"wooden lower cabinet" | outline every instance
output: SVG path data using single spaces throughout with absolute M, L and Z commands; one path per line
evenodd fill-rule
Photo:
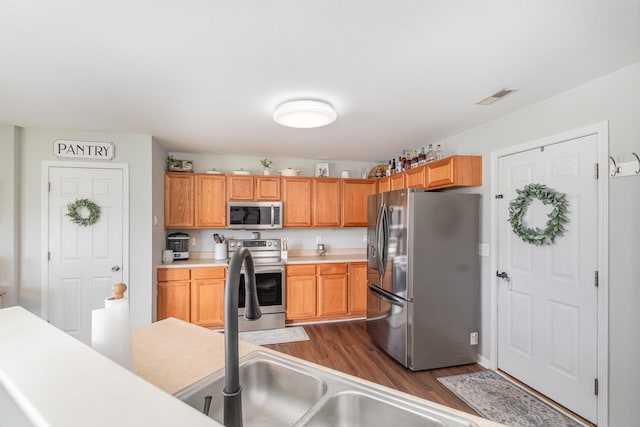
M 287 266 L 286 279 L 286 317 L 287 323 L 293 323 L 345 319 L 364 316 L 366 312 L 366 290 L 365 286 L 366 268 L 366 263 L 332 263 L 293 265 Z
M 158 286 L 157 318 L 160 320 L 171 317 L 207 327 L 222 328 L 224 321 L 224 309 L 225 267 L 212 267 L 208 268 L 201 267 L 197 268 L 161 268 L 157 270 Z
M 190 269 L 184 269 L 158 269 L 158 297 L 157 316 L 159 320 L 171 317 L 190 322 Z
M 293 265 L 286 268 L 286 288 L 285 315 L 287 320 L 293 320 L 315 318 L 317 313 L 317 293 L 315 265 Z
M 367 286 L 366 282 L 367 266 L 367 262 L 359 262 L 349 264 L 349 313 L 352 315 L 362 316 L 366 315 L 367 307 Z
M 192 269 L 191 300 L 191 307 L 190 322 L 201 326 L 212 327 L 222 327 L 224 324 L 224 300 L 225 278 L 225 268 L 197 268 Z

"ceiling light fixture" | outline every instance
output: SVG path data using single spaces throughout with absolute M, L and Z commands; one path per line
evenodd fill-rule
M 284 126 L 298 128 L 313 128 L 325 126 L 335 121 L 338 116 L 332 106 L 326 102 L 310 100 L 295 100 L 280 104 L 273 114 L 273 118 L 276 123 Z

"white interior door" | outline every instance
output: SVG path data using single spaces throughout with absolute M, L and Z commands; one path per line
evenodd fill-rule
M 590 421 L 597 422 L 597 397 L 594 392 L 594 382 L 597 375 L 597 303 L 598 293 L 595 281 L 597 266 L 597 199 L 598 193 L 594 167 L 597 161 L 597 135 L 591 135 L 498 158 L 498 193 L 503 197 L 498 202 L 498 269 L 509 276 L 508 280 L 500 279 L 498 286 L 498 368 L 506 372 Z M 522 241 L 512 230 L 508 220 L 508 205 L 517 195 L 516 191 L 531 183 L 540 183 L 567 195 L 569 220 L 564 236 L 555 239 L 555 244 L 536 246 Z M 534 199 L 529 207 L 523 221 L 526 226 L 544 228 L 551 206 Z
M 112 295 L 111 289 L 114 283 L 123 282 L 123 171 L 119 169 L 102 169 L 71 167 L 49 167 L 49 180 L 48 248 L 49 254 L 47 300 L 47 320 L 64 331 L 84 342 L 91 342 L 91 309 L 104 307 L 104 299 Z M 67 205 L 78 199 L 90 199 L 101 208 L 101 214 L 97 223 L 85 227 L 75 224 L 67 215 Z

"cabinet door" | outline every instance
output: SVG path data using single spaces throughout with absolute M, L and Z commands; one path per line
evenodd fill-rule
M 191 322 L 202 326 L 215 327 L 221 327 L 224 323 L 224 297 L 225 279 L 201 279 L 193 281 L 191 289 Z
M 338 178 L 317 178 L 313 180 L 313 222 L 315 227 L 339 227 L 341 223 L 341 180 Z
M 314 274 L 307 276 L 288 276 L 286 280 L 286 301 L 285 305 L 286 319 L 289 320 L 313 318 L 316 317 L 316 278 Z
M 214 175 L 200 174 L 196 176 L 196 211 L 195 220 L 197 227 L 227 227 L 226 218 L 225 176 L 219 175 Z
M 194 206 L 195 188 L 194 181 L 194 175 L 187 173 L 166 173 L 164 177 L 164 222 L 165 228 L 178 227 L 178 228 L 189 227 L 194 227 L 195 223 Z
M 380 193 L 384 192 L 389 191 L 391 190 L 390 181 L 390 177 L 383 177 L 378 180 L 378 192 Z
M 173 317 L 188 322 L 190 321 L 190 281 L 170 281 L 168 282 L 158 282 L 158 304 L 157 308 L 158 314 L 158 320 Z
M 390 176 L 390 184 L 391 190 L 396 190 L 405 188 L 405 174 L 403 171 L 402 173 L 398 173 Z
M 281 197 L 280 186 L 281 186 L 279 177 L 273 177 L 263 176 L 265 177 L 256 176 L 254 188 L 255 192 L 255 199 L 261 201 L 280 201 Z
M 367 263 L 361 262 L 363 263 L 351 263 L 349 271 L 349 312 L 352 314 L 357 314 L 361 315 L 366 314 L 367 293 L 366 274 Z
M 478 186 L 482 185 L 482 160 L 481 156 L 452 156 L 426 165 L 426 185 L 428 189 L 433 189 L 460 186 Z
M 253 176 L 247 175 L 227 175 L 227 190 L 228 200 L 254 200 L 254 181 Z
M 376 193 L 377 188 L 377 184 L 376 180 L 362 179 L 344 179 L 342 182 L 342 225 L 346 227 L 363 227 L 367 226 L 367 210 L 368 196 Z
M 426 165 L 423 165 L 416 168 L 411 169 L 405 172 L 406 178 L 406 188 L 426 188 Z
M 311 197 L 312 191 L 312 178 L 304 177 L 296 177 L 294 178 L 282 178 L 283 194 L 283 225 L 286 227 L 312 227 L 312 222 Z
M 348 274 L 335 275 L 322 275 L 318 276 L 318 316 L 323 317 L 341 315 L 346 315 L 348 312 Z

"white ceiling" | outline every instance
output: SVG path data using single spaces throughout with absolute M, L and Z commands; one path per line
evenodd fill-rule
M 0 7 L 0 122 L 22 126 L 148 134 L 155 136 L 171 151 L 253 155 L 275 157 L 377 161 L 388 159 L 403 148 L 414 149 L 450 136 L 628 65 L 640 61 L 640 0 L 244 0 L 232 1 L 210 0 L 1 0 Z M 293 129 L 274 124 L 270 115 L 282 101 L 305 97 L 326 100 L 339 112 L 337 122 L 319 129 Z M 492 106 L 479 106 L 474 103 L 505 87 L 519 90 Z

